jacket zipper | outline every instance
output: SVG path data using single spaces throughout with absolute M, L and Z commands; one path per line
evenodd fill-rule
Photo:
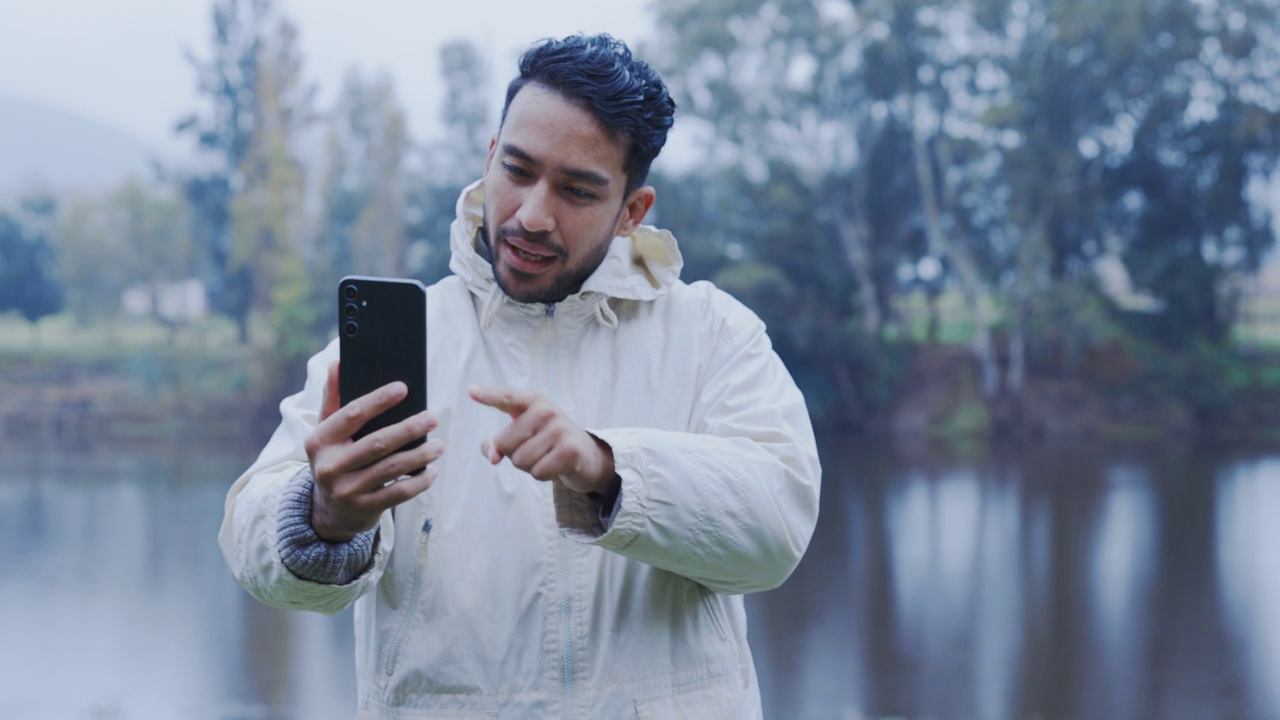
M 409 599 L 403 619 L 392 645 L 384 675 L 384 686 L 392 679 L 405 638 L 412 623 L 413 617 L 420 599 L 425 569 L 425 552 L 433 525 L 432 519 L 428 517 L 424 520 L 415 550 L 413 565 L 414 576 Z
M 572 594 L 569 588 L 571 577 L 567 540 L 557 536 L 555 540 L 558 545 L 558 571 L 560 588 L 563 694 L 563 717 L 567 720 L 573 720 L 576 716 L 574 701 L 574 692 L 572 630 Z M 545 349 L 545 370 L 553 397 L 560 398 L 558 378 L 555 372 L 554 320 L 556 305 L 550 303 L 545 306 L 544 325 L 548 333 Z

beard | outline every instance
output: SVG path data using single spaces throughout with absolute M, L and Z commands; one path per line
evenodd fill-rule
M 591 249 L 591 253 L 580 262 L 564 268 L 552 277 L 542 277 L 519 270 L 503 263 L 494 245 L 491 226 L 486 216 L 480 231 L 482 252 L 493 268 L 495 280 L 501 290 L 509 297 L 517 302 L 529 304 L 555 304 L 577 292 L 585 281 L 602 263 L 611 245 L 612 235 L 600 239 Z M 552 242 L 546 233 L 531 233 L 520 227 L 497 227 L 496 238 L 502 240 L 509 237 L 518 237 L 524 242 L 542 248 L 562 260 L 567 257 L 566 249 Z M 545 284 L 539 286 L 531 284 L 539 281 Z

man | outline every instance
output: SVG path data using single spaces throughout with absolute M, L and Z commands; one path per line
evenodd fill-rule
M 428 289 L 428 412 L 353 442 L 358 427 L 405 396 L 398 382 L 339 408 L 337 341 L 311 360 L 305 389 L 281 403 L 283 422 L 261 455 L 230 490 L 219 541 L 234 576 L 258 599 L 275 606 L 333 613 L 355 603 L 360 718 L 679 718 L 751 718 L 761 713 L 741 594 L 778 586 L 803 555 L 816 521 L 820 470 L 804 402 L 752 312 L 708 283 L 680 283 L 681 258 L 671 234 L 641 224 L 656 195 L 644 180 L 673 120 L 674 104 L 658 75 L 608 35 L 541 43 L 523 55 L 480 181 L 462 192 L 451 234 L 453 275 Z M 415 450 L 395 450 L 429 432 L 429 440 Z

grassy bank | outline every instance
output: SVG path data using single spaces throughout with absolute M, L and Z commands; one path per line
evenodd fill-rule
M 270 379 L 278 375 L 268 366 L 268 356 L 259 345 L 236 343 L 234 326 L 218 320 L 173 330 L 155 323 L 122 323 L 94 326 L 79 326 L 68 316 L 55 316 L 33 326 L 11 316 L 0 317 L 0 427 L 7 439 L 52 438 L 71 441 L 80 437 L 141 443 L 253 441 L 264 436 L 265 416 L 280 396 Z
M 892 379 L 888 406 L 866 424 L 905 436 L 1020 440 L 1087 435 L 1118 438 L 1151 437 L 1190 433 L 1280 439 L 1280 298 L 1258 298 L 1246 303 L 1234 350 L 1203 348 L 1174 357 L 1121 337 L 1090 347 L 1070 363 L 1040 359 L 1021 390 L 984 398 L 978 381 L 979 371 L 968 346 L 968 315 L 957 296 L 939 300 L 937 343 L 925 343 L 926 309 L 922 300 L 900 307 L 899 326 L 902 368 Z M 62 314 L 31 325 L 10 314 L 0 317 L 0 427 L 5 439 L 82 437 L 143 443 L 233 442 L 259 445 L 276 425 L 278 400 L 299 388 L 301 360 L 284 361 L 263 327 L 253 326 L 249 344 L 238 343 L 235 326 L 220 317 L 175 329 L 152 322 L 119 322 L 85 326 Z

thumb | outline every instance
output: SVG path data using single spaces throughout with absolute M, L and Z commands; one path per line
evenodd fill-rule
M 320 414 L 320 420 L 323 421 L 341 408 L 341 402 L 339 384 L 339 361 L 335 360 L 329 365 Z

